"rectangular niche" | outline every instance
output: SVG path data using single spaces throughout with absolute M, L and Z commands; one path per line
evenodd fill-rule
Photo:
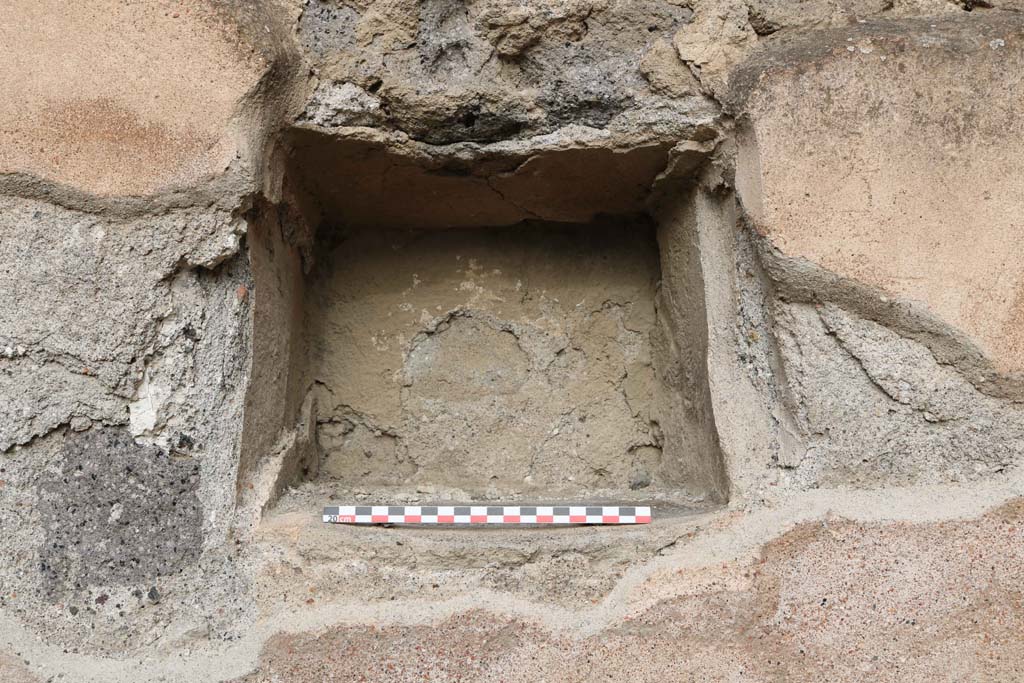
M 379 493 L 427 491 L 464 499 L 507 498 L 553 499 L 660 497 L 695 506 L 722 501 L 717 447 L 698 404 L 706 400 L 698 381 L 703 371 L 684 368 L 686 362 L 703 362 L 703 353 L 687 348 L 660 292 L 662 277 L 656 226 L 644 215 L 578 224 L 526 222 L 510 227 L 414 230 L 321 227 L 315 248 L 316 260 L 302 287 L 304 378 L 313 395 L 318 483 L 334 490 Z M 699 338 L 702 330 L 682 330 Z
M 438 500 L 576 501 L 583 500 L 661 501 L 701 509 L 725 503 L 729 487 L 711 406 L 707 364 L 708 334 L 703 276 L 695 229 L 699 216 L 684 190 L 658 210 L 658 220 L 645 213 L 653 178 L 665 167 L 668 149 L 653 145 L 620 153 L 602 149 L 553 150 L 523 158 L 453 156 L 442 164 L 379 145 L 298 131 L 282 146 L 282 183 L 273 200 L 257 199 L 249 218 L 248 244 L 253 281 L 252 365 L 247 392 L 238 477 L 239 496 L 252 491 L 263 508 L 288 487 L 299 487 L 291 502 Z

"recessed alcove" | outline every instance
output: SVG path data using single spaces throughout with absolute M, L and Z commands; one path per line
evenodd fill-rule
M 653 179 L 630 173 L 600 182 L 623 185 L 610 206 L 567 185 L 566 194 L 578 197 L 549 213 L 532 208 L 527 219 L 503 212 L 539 196 L 525 176 L 518 187 L 524 197 L 488 194 L 486 211 L 475 196 L 490 178 L 417 166 L 404 158 L 366 162 L 367 156 L 392 154 L 381 150 L 357 154 L 333 140 L 311 148 L 305 134 L 292 141 L 281 198 L 255 208 L 249 240 L 254 280 L 254 356 L 239 484 L 266 490 L 270 500 L 286 487 L 313 487 L 320 497 L 389 500 L 658 500 L 697 510 L 725 502 L 728 488 L 708 398 L 703 283 L 684 208 L 659 223 L 643 211 L 643 195 L 622 199 Z M 365 187 L 390 188 L 388 178 L 360 177 L 354 213 L 344 203 L 345 178 L 361 172 L 382 173 L 406 165 L 404 192 L 367 198 Z M 551 165 L 565 168 L 568 180 L 613 170 L 555 153 Z M 559 196 L 548 175 L 540 173 L 544 196 Z M 370 209 L 374 201 L 387 204 L 378 223 Z M 490 216 L 496 224 L 473 225 L 468 216 Z

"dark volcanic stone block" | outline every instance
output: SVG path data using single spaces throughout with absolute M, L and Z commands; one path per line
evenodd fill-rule
M 94 585 L 149 585 L 154 578 L 176 574 L 199 558 L 202 542 L 202 513 L 198 497 L 199 465 L 195 459 L 173 457 L 156 447 L 137 445 L 125 429 L 103 429 L 68 435 L 58 471 L 48 471 L 39 487 L 41 514 L 45 537 L 40 553 L 40 567 L 48 593 L 54 598 Z

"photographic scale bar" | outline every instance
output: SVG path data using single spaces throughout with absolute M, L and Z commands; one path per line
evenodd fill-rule
M 591 524 L 618 525 L 645 524 L 651 523 L 651 508 L 646 506 L 332 506 L 323 509 L 323 522 L 342 524 L 469 524 L 506 525 Z

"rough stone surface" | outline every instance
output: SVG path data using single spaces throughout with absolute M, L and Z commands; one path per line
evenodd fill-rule
M 0 278 L 8 305 L 0 309 L 0 384 L 9 388 L 0 407 L 0 451 L 22 444 L 74 419 L 119 424 L 126 420 L 125 400 L 137 393 L 136 384 L 149 374 L 140 389 L 148 398 L 150 412 L 159 411 L 153 400 L 166 401 L 177 387 L 156 387 L 147 361 L 158 361 L 165 350 L 184 344 L 187 356 L 199 346 L 201 320 L 190 321 L 187 314 L 176 311 L 175 299 L 187 298 L 194 283 L 187 273 L 178 274 L 180 267 L 205 265 L 212 268 L 237 252 L 243 225 L 228 212 L 179 211 L 164 215 L 128 219 L 68 210 L 39 201 L 6 198 L 0 215 L 0 226 L 5 236 L 0 248 L 5 265 Z M 154 416 L 136 423 L 152 428 Z
M 809 50 L 794 45 L 774 56 L 768 50 L 747 66 L 737 93 L 755 78 L 759 86 L 741 107 L 748 126 L 738 174 L 741 198 L 754 224 L 785 256 L 808 260 L 839 276 L 874 289 L 877 295 L 917 302 L 935 317 L 965 334 L 993 367 L 981 380 L 998 383 L 1001 375 L 1018 386 L 1023 356 L 1021 331 L 1022 287 L 1019 209 L 1023 190 L 1016 178 L 1018 129 L 1022 124 L 1017 105 L 1024 89 L 1019 62 L 1022 25 L 1016 15 L 972 15 L 942 21 L 923 21 L 849 27 L 822 35 Z M 949 83 L 934 93 L 926 83 Z
M 766 546 L 755 561 L 725 564 L 697 572 L 680 570 L 660 580 L 677 585 L 679 593 L 588 637 L 574 638 L 515 617 L 498 617 L 479 610 L 457 614 L 436 623 L 369 628 L 354 626 L 318 632 L 279 635 L 267 642 L 257 671 L 239 680 L 250 682 L 325 680 L 593 681 L 602 678 L 636 680 L 799 681 L 1018 680 L 1024 673 L 1024 643 L 1021 639 L 1021 575 L 1022 508 L 1017 502 L 974 522 L 921 525 L 860 524 L 834 518 L 802 526 Z
M 67 438 L 58 470 L 41 481 L 37 495 L 45 536 L 39 552 L 45 587 L 55 598 L 73 595 L 88 583 L 131 586 L 147 590 L 161 577 L 178 573 L 197 559 L 202 546 L 202 509 L 197 493 L 200 467 L 191 457 L 176 457 L 155 447 L 139 447 L 125 430 L 94 430 Z
M 395 600 L 415 600 L 425 592 L 438 604 L 478 592 L 493 593 L 575 609 L 595 604 L 608 596 L 626 571 L 673 548 L 680 538 L 691 537 L 708 522 L 700 516 L 677 509 L 662 507 L 663 523 L 652 529 L 492 529 L 486 534 L 467 534 L 460 530 L 436 529 L 426 536 L 416 529 L 330 528 L 310 518 L 306 511 L 325 495 L 313 487 L 302 487 L 283 498 L 265 520 L 256 541 L 265 559 L 257 584 L 266 617 L 303 606 L 312 596 L 315 604 L 328 601 L 351 601 L 364 605 L 384 605 Z M 301 587 L 297 590 L 293 581 L 298 573 L 302 575 Z M 419 503 L 432 498 L 421 496 Z
M 1019 462 L 1024 448 L 1024 414 L 1020 405 L 1010 405 L 982 394 L 953 369 L 938 364 L 925 347 L 873 322 L 860 319 L 830 304 L 817 308 L 791 303 L 775 311 L 783 360 L 797 424 L 805 435 L 806 450 L 797 461 L 780 463 L 796 477 L 818 485 L 850 484 L 859 486 L 903 483 L 970 480 L 1005 470 Z
M 545 134 L 569 125 L 615 130 L 636 135 L 636 116 L 649 111 L 671 127 L 673 115 L 703 106 L 700 101 L 676 103 L 654 92 L 635 64 L 659 38 L 669 38 L 690 20 L 692 12 L 681 3 L 657 0 L 623 3 L 584 0 L 514 3 L 498 0 L 466 2 L 397 0 L 357 3 L 316 0 L 306 5 L 299 27 L 299 39 L 317 58 L 317 76 L 322 88 L 358 87 L 374 97 L 386 112 L 385 125 L 434 146 L 467 141 L 483 143 Z M 676 125 L 686 125 L 685 113 Z
M 245 95 L 256 86 L 268 66 L 266 54 L 249 51 L 247 41 L 240 41 L 237 22 L 209 7 L 188 7 L 162 0 L 151 3 L 91 2 L 70 4 L 13 0 L 5 9 L 5 51 L 9 57 L 0 72 L 0 88 L 10 94 L 0 108 L 0 172 L 38 176 L 82 191 L 106 196 L 145 195 L 159 190 L 192 185 L 225 172 L 241 154 L 249 154 L 234 123 Z
M 1020 267 L 1022 26 L 1020 0 L 636 0 L 278 0 L 15 2 L 0 17 L 0 313 L 0 676 L 3 681 L 622 680 L 790 681 L 1021 680 L 1024 500 Z M 591 501 L 595 498 L 655 503 L 654 523 L 630 528 L 436 529 L 323 525 L 321 506 L 349 502 Z
M 6 681 L 13 683 L 37 683 L 43 679 L 33 674 L 24 661 L 15 655 L 0 655 L 0 672 Z

